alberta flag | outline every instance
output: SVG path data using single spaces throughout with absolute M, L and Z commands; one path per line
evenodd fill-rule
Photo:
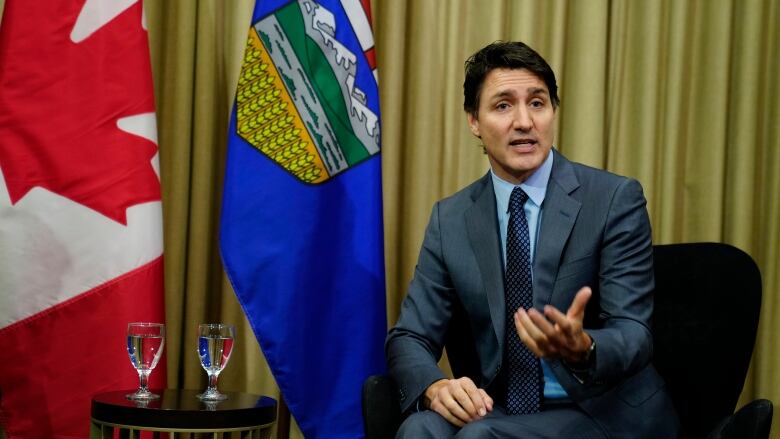
M 6 0 L 0 30 L 0 419 L 9 439 L 46 438 L 85 438 L 89 435 L 90 401 L 94 393 L 138 387 L 138 378 L 126 351 L 126 323 L 133 321 L 164 322 L 162 221 L 157 139 L 149 49 L 140 0 L 105 1 L 97 0 Z M 151 376 L 152 388 L 165 387 L 164 360 Z
M 234 288 L 293 416 L 307 438 L 354 438 L 363 436 L 360 403 L 361 384 L 367 376 L 384 371 L 383 341 L 386 332 L 381 187 L 379 105 L 368 0 L 294 1 L 259 0 L 255 6 L 231 119 L 220 238 L 223 261 Z

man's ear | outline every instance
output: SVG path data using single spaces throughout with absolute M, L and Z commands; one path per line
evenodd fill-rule
M 470 112 L 468 112 L 467 117 L 470 129 L 473 135 L 474 135 L 478 138 L 482 138 L 481 137 L 479 130 L 479 122 L 476 116 L 474 115 Z

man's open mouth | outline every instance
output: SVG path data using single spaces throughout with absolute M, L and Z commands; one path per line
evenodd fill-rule
M 523 138 L 521 139 L 517 139 L 510 141 L 510 145 L 513 146 L 532 146 L 536 144 L 536 140 L 527 138 Z

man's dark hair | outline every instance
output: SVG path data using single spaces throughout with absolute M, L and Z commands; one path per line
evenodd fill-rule
M 557 92 L 557 82 L 553 71 L 544 58 L 531 48 L 522 42 L 511 42 L 497 41 L 483 48 L 474 54 L 465 62 L 464 99 L 464 110 L 476 117 L 478 113 L 480 92 L 485 79 L 489 72 L 496 68 L 517 69 L 526 69 L 541 79 L 546 85 L 549 91 L 553 108 L 557 108 L 560 102 Z

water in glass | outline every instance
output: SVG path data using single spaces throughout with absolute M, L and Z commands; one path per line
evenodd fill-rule
M 230 337 L 214 336 L 201 336 L 199 339 L 199 350 L 200 360 L 203 367 L 208 373 L 214 373 L 219 374 L 228 362 L 231 354 L 234 340 Z
M 149 391 L 148 386 L 148 380 L 149 376 L 159 361 L 164 348 L 164 344 L 165 328 L 163 324 L 153 323 L 129 323 L 127 333 L 127 351 L 133 366 L 138 371 L 140 383 L 138 390 L 134 393 L 126 395 L 129 399 L 142 400 L 156 399 L 160 396 Z
M 198 330 L 198 351 L 201 363 L 208 376 L 208 386 L 205 392 L 197 396 L 202 400 L 207 401 L 221 401 L 228 397 L 217 390 L 217 379 L 229 360 L 234 346 L 235 330 L 235 326 L 224 324 L 200 324 Z

